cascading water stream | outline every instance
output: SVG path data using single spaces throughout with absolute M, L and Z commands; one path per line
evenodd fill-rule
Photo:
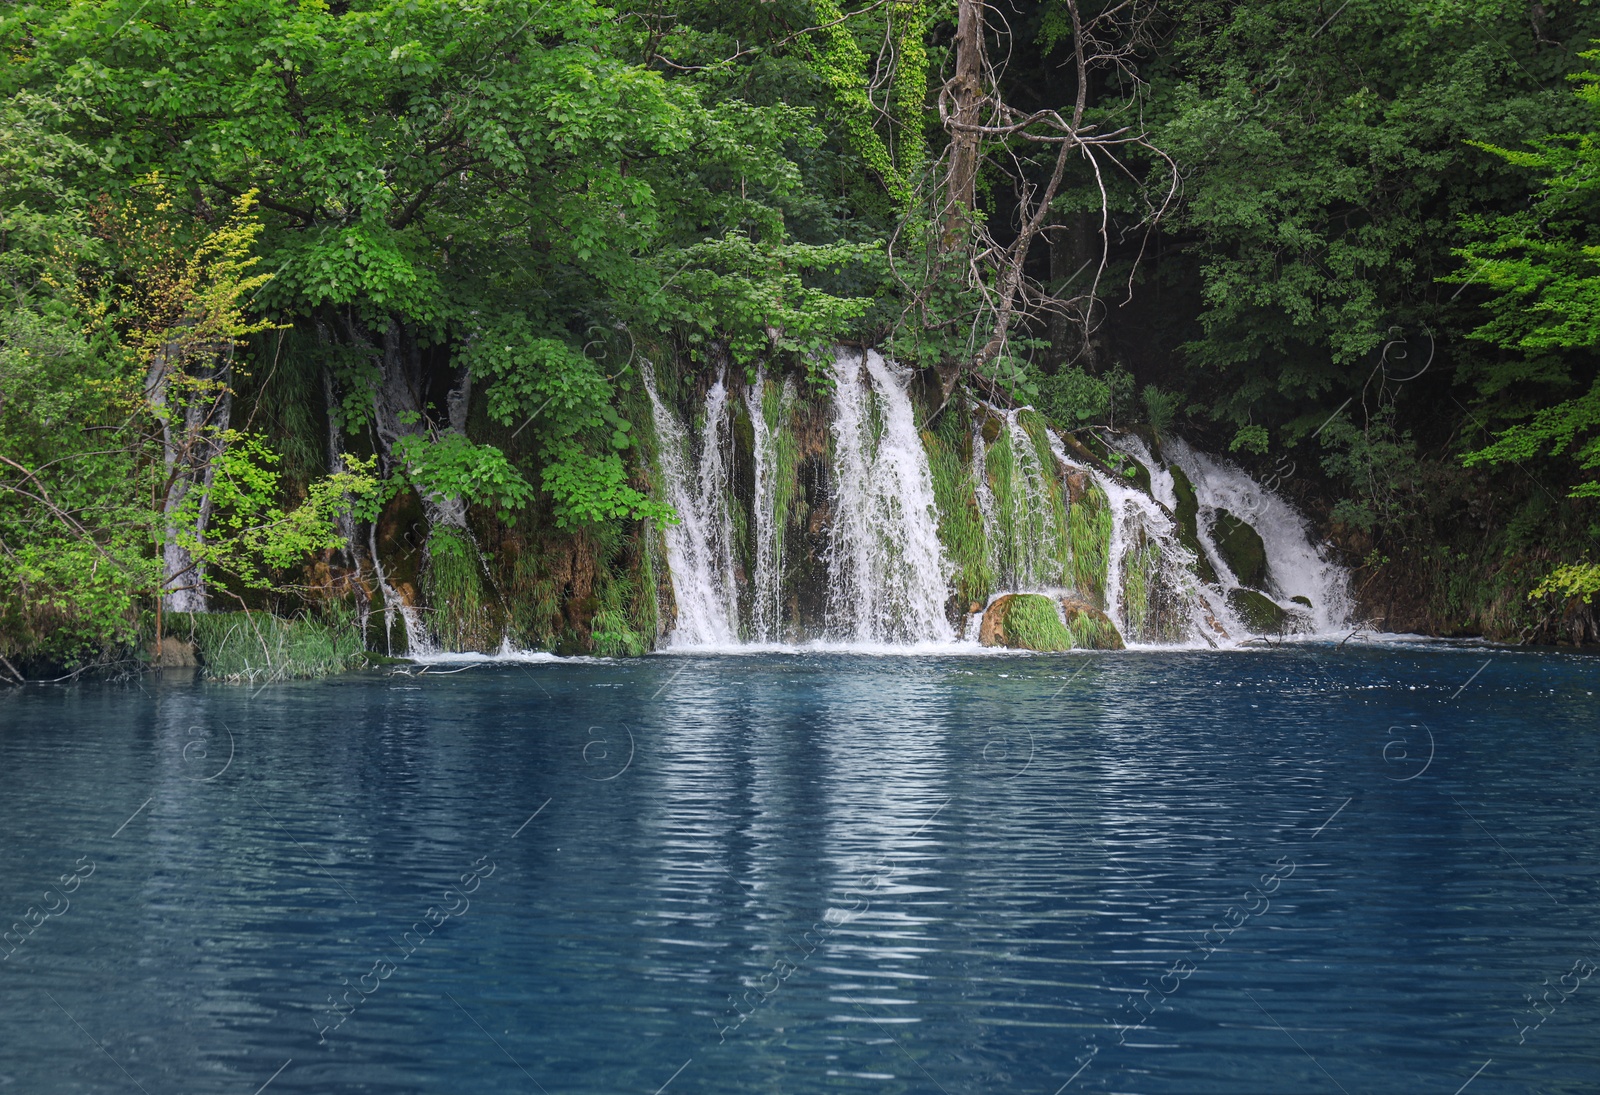
M 698 441 L 698 459 L 690 463 L 694 454 L 682 425 L 659 397 L 653 373 L 647 363 L 640 368 L 651 404 L 665 494 L 679 516 L 679 524 L 668 526 L 663 536 L 677 610 L 676 624 L 668 638 L 669 646 L 728 646 L 739 642 L 736 588 L 733 557 L 733 525 L 727 496 L 722 449 L 722 433 L 727 415 L 727 390 L 721 373 L 704 399 L 704 426 Z
M 974 486 L 974 492 L 990 571 L 996 574 L 999 570 L 998 547 L 1000 539 L 996 511 L 996 500 L 988 479 L 987 460 L 987 450 L 982 429 L 974 427 L 972 431 L 972 453 L 971 474 Z
M 954 632 L 944 613 L 950 567 L 938 538 L 938 518 L 928 460 L 915 424 L 914 410 L 909 394 L 910 373 L 884 360 L 876 351 L 839 350 L 833 363 L 834 409 L 833 521 L 828 551 L 830 628 L 837 638 L 865 643 L 896 644 L 954 641 Z
M 770 644 L 779 640 L 782 617 L 783 536 L 784 514 L 780 513 L 774 474 L 779 462 L 778 443 L 795 394 L 792 382 L 786 378 L 774 398 L 769 397 L 764 367 L 758 370 L 755 383 L 746 390 L 746 406 L 752 426 L 753 442 L 753 510 L 754 570 L 751 606 L 751 640 Z
M 1176 499 L 1170 474 L 1150 460 L 1154 496 L 1070 458 L 1055 433 L 1049 433 L 1051 448 L 1061 465 L 1088 475 L 1107 497 L 1111 518 L 1106 584 L 1106 612 L 1128 642 L 1146 641 L 1147 619 L 1149 612 L 1151 591 L 1177 601 L 1171 613 L 1180 621 L 1181 634 L 1168 635 L 1166 640 L 1215 646 L 1221 638 L 1242 636 L 1243 626 L 1219 592 L 1206 586 L 1195 576 L 1193 554 L 1181 542 L 1176 524 L 1165 502 L 1160 502 L 1161 495 Z M 1133 613 L 1128 596 L 1130 563 L 1140 569 L 1135 584 L 1145 591 L 1143 611 Z M 1157 483 L 1158 472 L 1165 483 Z
M 1286 501 L 1261 485 L 1240 469 L 1201 453 L 1175 437 L 1163 442 L 1163 450 L 1191 481 L 1200 507 L 1197 534 L 1223 581 L 1236 582 L 1214 540 L 1215 523 L 1221 510 L 1249 522 L 1260 536 L 1266 558 L 1268 591 L 1287 609 L 1309 616 L 1309 627 L 1317 633 L 1335 632 L 1347 624 L 1354 607 L 1347 571 L 1329 559 L 1325 549 L 1314 542 L 1307 521 Z M 1292 599 L 1300 596 L 1311 603 L 1308 613 Z
M 987 407 L 990 413 L 1000 417 L 1005 433 L 1007 503 L 997 523 L 1002 534 L 995 555 L 995 574 L 1000 587 L 1018 590 L 1054 589 L 1065 584 L 1064 553 L 1066 515 L 1059 498 L 1060 487 L 1029 430 L 1020 421 L 1022 410 Z

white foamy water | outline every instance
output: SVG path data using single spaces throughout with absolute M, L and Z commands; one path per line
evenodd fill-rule
M 727 408 L 727 391 L 722 374 L 707 393 L 704 405 L 704 426 L 696 446 L 691 446 L 685 430 L 659 397 L 653 373 L 647 362 L 640 369 L 651 404 L 658 445 L 658 458 L 667 500 L 679 514 L 679 524 L 668 526 L 663 536 L 677 610 L 676 623 L 668 638 L 668 645 L 726 645 L 738 642 L 737 590 L 734 577 L 732 516 L 729 509 L 721 443 Z
M 759 643 L 770 643 L 779 640 L 782 618 L 783 528 L 785 515 L 777 511 L 775 481 L 778 437 L 795 396 L 794 384 L 786 378 L 783 382 L 775 421 L 767 421 L 764 405 L 767 381 L 763 367 L 758 370 L 756 381 L 746 392 L 746 404 L 753 430 L 753 512 L 754 568 L 751 611 L 751 641 Z
M 1195 575 L 1193 553 L 1181 542 L 1170 506 L 1119 479 L 1072 460 L 1053 431 L 1049 436 L 1056 458 L 1063 466 L 1085 471 L 1108 497 L 1112 521 L 1106 589 L 1107 613 L 1127 643 L 1140 643 L 1140 621 L 1129 618 L 1125 591 L 1129 566 L 1138 562 L 1136 557 L 1141 545 L 1154 544 L 1158 552 L 1154 566 L 1143 575 L 1148 587 L 1179 600 L 1186 635 L 1178 645 L 1215 646 L 1243 638 L 1248 633 L 1219 590 L 1208 587 Z M 1159 467 L 1141 443 L 1132 455 L 1151 470 L 1152 486 L 1160 473 L 1168 496 L 1176 501 L 1170 473 Z
M 661 537 L 678 612 L 665 646 L 677 652 L 849 651 L 858 653 L 943 652 L 976 648 L 977 614 L 953 626 L 945 615 L 953 569 L 938 538 L 939 520 L 928 457 L 916 427 L 910 372 L 870 350 L 839 349 L 829 367 L 833 384 L 831 436 L 822 487 L 826 535 L 822 558 L 825 612 L 810 641 L 785 626 L 784 514 L 778 512 L 777 459 L 796 397 L 791 380 L 774 390 L 763 369 L 742 397 L 751 422 L 750 499 L 735 501 L 729 393 L 722 375 L 706 394 L 695 437 L 661 398 L 648 367 L 643 370 L 660 450 L 661 490 L 681 519 Z M 1267 557 L 1266 593 L 1290 613 L 1290 631 L 1325 635 L 1345 624 L 1351 602 L 1346 574 L 1310 541 L 1309 525 L 1287 504 L 1234 467 L 1168 438 L 1162 452 L 1194 485 L 1200 509 L 1195 538 L 1220 580 L 1214 585 L 1199 580 L 1195 556 L 1177 527 L 1175 477 L 1136 435 L 1107 435 L 1108 444 L 1150 471 L 1150 492 L 1070 458 L 1056 432 L 1048 429 L 1049 453 L 1035 443 L 1016 411 L 984 406 L 984 413 L 998 417 L 1010 456 L 1009 493 L 1000 497 L 987 472 L 996 455 L 974 428 L 970 455 L 975 501 L 998 588 L 1058 596 L 1071 579 L 1063 565 L 1073 509 L 1062 528 L 1054 500 L 1065 469 L 1086 473 L 1107 498 L 1111 526 L 1105 593 L 1107 615 L 1130 645 L 1220 646 L 1243 643 L 1251 634 L 1229 601 L 1239 584 L 1217 550 L 1212 527 L 1221 508 L 1249 521 L 1261 536 Z M 736 571 L 736 529 L 748 537 L 747 575 Z M 748 502 L 748 524 L 733 509 Z M 1309 610 L 1291 600 L 1298 595 L 1312 602 Z
M 830 630 L 836 638 L 865 643 L 952 642 L 955 633 L 943 614 L 950 568 L 937 535 L 937 511 L 926 453 L 917 430 L 909 392 L 910 372 L 884 360 L 876 351 L 839 350 L 833 363 L 834 413 L 833 521 L 828 552 Z
M 1263 486 L 1238 467 L 1198 451 L 1175 437 L 1163 443 L 1163 451 L 1191 479 L 1200 509 L 1198 535 L 1222 581 L 1238 585 L 1214 544 L 1213 530 L 1219 508 L 1249 522 L 1260 535 L 1266 555 L 1268 593 L 1288 610 L 1305 615 L 1305 610 L 1290 599 L 1298 595 L 1310 600 L 1309 625 L 1315 633 L 1335 632 L 1348 626 L 1354 603 L 1347 570 L 1331 560 L 1327 548 L 1313 541 L 1309 523 L 1286 501 Z

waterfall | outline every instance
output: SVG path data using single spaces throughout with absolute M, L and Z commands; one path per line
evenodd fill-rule
M 1198 580 L 1193 552 L 1183 545 L 1172 513 L 1176 495 L 1171 474 L 1153 460 L 1136 437 L 1132 439 L 1151 472 L 1152 490 L 1150 494 L 1069 458 L 1055 433 L 1050 434 L 1051 448 L 1061 465 L 1087 474 L 1106 495 L 1112 516 L 1105 591 L 1107 613 L 1127 641 L 1217 645 L 1222 638 L 1242 636 L 1246 631 L 1220 591 Z
M 918 433 L 909 392 L 910 373 L 886 361 L 875 351 L 839 350 L 833 363 L 834 409 L 833 519 L 828 550 L 830 630 L 839 638 L 867 643 L 951 642 L 955 634 L 944 613 L 949 567 L 938 537 L 937 513 L 927 456 Z
M 1004 433 L 984 456 L 984 465 L 975 468 L 979 486 L 979 508 L 984 514 L 991 561 L 999 588 L 1015 590 L 1045 590 L 1066 586 L 1067 514 L 1061 496 L 1061 485 L 1048 449 L 1041 454 L 1033 432 L 1021 421 L 1024 413 L 1034 415 L 1034 425 L 1040 436 L 1049 437 L 1049 430 L 1031 408 L 1003 410 L 982 403 L 985 410 L 1000 420 Z M 987 469 L 1001 480 L 1001 497 L 997 497 L 984 474 Z
M 1197 535 L 1224 583 L 1239 584 L 1215 544 L 1214 529 L 1221 510 L 1250 523 L 1261 538 L 1266 558 L 1268 592 L 1287 609 L 1309 619 L 1306 624 L 1315 632 L 1332 632 L 1344 626 L 1352 615 L 1354 602 L 1347 572 L 1327 557 L 1326 549 L 1314 543 L 1308 523 L 1289 503 L 1260 484 L 1236 466 L 1213 459 L 1175 438 L 1165 442 L 1162 449 L 1191 480 L 1200 507 Z M 1293 599 L 1299 597 L 1310 602 L 1309 612 Z
M 668 526 L 663 536 L 677 610 L 676 624 L 668 638 L 669 645 L 724 646 L 739 642 L 736 588 L 733 557 L 733 526 L 723 462 L 722 437 L 727 415 L 727 389 L 721 372 L 705 397 L 703 426 L 698 441 L 698 461 L 691 463 L 693 452 L 684 429 L 659 396 L 653 372 L 646 363 L 640 369 L 651 406 L 658 443 L 658 460 L 666 499 L 678 513 L 679 524 Z
M 971 473 L 989 567 L 992 573 L 999 573 L 999 543 L 1000 539 L 996 514 L 996 501 L 988 479 L 987 452 L 981 424 L 975 423 L 972 429 L 972 462 Z
M 1113 520 L 1107 587 L 1107 612 L 1128 641 L 1205 643 L 1214 646 L 1224 636 L 1240 637 L 1245 631 L 1224 600 L 1195 577 L 1193 553 L 1181 543 L 1174 520 L 1150 495 L 1097 472 L 1093 473 L 1110 501 Z
M 756 381 L 746 392 L 746 405 L 752 426 L 753 442 L 753 508 L 754 573 L 751 609 L 751 639 L 756 642 L 772 643 L 780 639 L 783 597 L 782 580 L 784 563 L 783 542 L 785 519 L 775 478 L 779 463 L 779 441 L 789 409 L 796 397 L 792 381 L 786 379 L 776 392 L 770 394 L 763 366 L 758 369 Z
M 437 654 L 438 650 L 417 608 L 401 604 L 397 610 L 404 624 L 407 636 L 407 656 L 412 657 L 427 656 Z
M 1137 461 L 1134 477 L 1117 474 L 1059 434 L 1033 408 L 1003 409 L 963 396 L 961 418 L 938 419 L 920 434 L 911 372 L 871 351 L 839 349 L 827 365 L 831 405 L 800 399 L 795 380 L 771 375 L 762 366 L 741 392 L 720 373 L 694 412 L 663 398 L 648 365 L 641 369 L 658 443 L 658 493 L 680 516 L 659 538 L 678 610 L 666 646 L 723 648 L 810 640 L 876 647 L 954 644 L 953 598 L 1010 592 L 1077 596 L 1101 605 L 1126 642 L 1141 646 L 1239 643 L 1255 632 L 1330 632 L 1346 619 L 1352 602 L 1346 574 L 1310 541 L 1308 524 L 1287 504 L 1234 467 L 1169 438 L 1147 443 L 1134 434 L 1103 433 L 1111 462 Z M 1227 559 L 1250 571 L 1234 575 Z

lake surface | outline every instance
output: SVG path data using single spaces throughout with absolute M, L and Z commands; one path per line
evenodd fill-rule
M 0 698 L 0 918 L 13 926 L 0 960 L 0 1092 L 292 1093 L 946 1092 L 1328 1093 L 1594 1093 L 1600 1077 L 1600 659 L 1564 653 L 1398 644 L 1024 657 L 773 655 L 522 664 L 248 687 L 173 682 L 39 689 Z

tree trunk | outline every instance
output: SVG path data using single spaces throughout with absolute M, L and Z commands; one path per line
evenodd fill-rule
M 420 348 L 398 322 L 392 320 L 384 332 L 382 382 L 375 393 L 375 417 L 381 453 L 386 472 L 396 470 L 394 448 L 401 438 L 426 435 L 427 379 Z M 425 516 L 431 528 L 444 527 L 466 531 L 466 502 L 458 495 L 431 495 L 419 491 Z M 461 367 L 445 401 L 449 432 L 465 434 L 467 404 L 470 396 L 470 373 Z
M 182 361 L 176 340 L 156 354 L 146 381 L 146 399 L 158 413 L 162 428 L 166 490 L 162 499 L 163 533 L 162 547 L 164 607 L 167 612 L 205 612 L 209 610 L 204 562 L 193 554 L 182 538 L 203 542 L 212 512 L 210 490 L 214 481 L 216 459 L 223 453 L 231 412 L 232 345 L 215 348 L 198 367 Z M 201 492 L 199 503 L 187 514 L 183 512 L 193 491 Z
M 964 127 L 980 125 L 983 95 L 984 51 L 984 9 L 982 0 L 959 0 L 956 40 L 956 66 L 950 89 L 955 105 L 948 182 L 948 189 L 942 250 L 952 250 L 963 242 L 976 199 L 976 181 L 979 162 L 980 137 Z
M 382 343 L 382 379 L 374 394 L 374 413 L 380 463 L 386 476 L 403 470 L 397 447 L 403 439 L 465 433 L 471 386 L 470 371 L 458 366 L 445 399 L 445 425 L 427 421 L 428 370 L 421 349 L 400 323 L 391 320 L 384 332 Z M 421 598 L 436 616 L 423 635 L 412 631 L 423 624 L 411 607 L 406 605 L 408 638 L 413 647 L 438 643 L 448 649 L 461 648 L 471 627 L 462 621 L 472 619 L 476 608 L 476 589 L 459 596 L 462 603 L 430 603 L 442 599 L 429 592 L 429 575 L 435 574 L 435 554 L 445 539 L 452 538 L 464 543 L 483 568 L 481 556 L 467 522 L 467 502 L 462 496 L 417 490 L 427 527 L 421 561 Z M 389 613 L 389 592 L 374 548 L 373 562 Z

